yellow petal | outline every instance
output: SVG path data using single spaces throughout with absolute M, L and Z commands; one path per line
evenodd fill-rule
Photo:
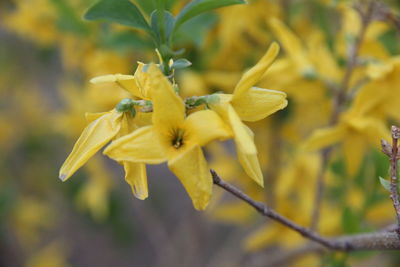
M 233 99 L 240 99 L 245 92 L 246 94 L 248 90 L 257 83 L 267 70 L 273 62 L 279 52 L 279 47 L 277 43 L 272 43 L 266 53 L 258 63 L 244 74 L 239 82 L 236 87 L 233 94 Z
M 383 139 L 390 140 L 390 134 L 387 126 L 386 126 L 384 121 L 375 118 L 367 117 L 354 117 L 349 121 L 349 125 L 354 129 L 362 136 L 366 137 L 366 141 L 368 140 L 370 144 L 374 144 L 378 148 L 380 148 L 380 140 Z
M 311 150 L 315 150 L 323 148 L 334 144 L 342 140 L 343 139 L 346 132 L 345 128 L 341 126 L 337 126 L 335 127 L 319 129 L 315 130 L 311 136 L 306 142 L 304 146 L 306 147 L 304 148 Z
M 210 214 L 212 218 L 222 222 L 232 224 L 232 223 L 236 224 L 240 224 L 244 225 L 252 220 L 254 212 L 248 204 L 244 202 L 236 201 L 234 202 L 222 203 L 218 203 L 214 208 L 210 207 Z M 214 199 L 213 202 L 214 204 Z
M 194 207 L 199 210 L 204 210 L 207 206 L 209 202 L 211 196 L 212 190 L 212 184 L 213 184 L 211 175 L 202 151 L 200 147 L 195 146 L 179 156 L 168 162 L 168 165 L 170 169 L 179 179 L 185 188 L 192 200 Z
M 193 140 L 189 141 L 199 146 L 202 146 L 215 139 L 222 140 L 232 137 L 232 133 L 229 128 L 215 112 L 211 110 L 204 110 L 193 113 L 186 118 L 185 123 L 185 129 L 187 129 L 189 137 Z
M 253 87 L 244 94 L 242 94 L 240 98 L 234 98 L 231 103 L 237 113 L 242 120 L 247 121 L 255 121 L 260 120 L 279 110 L 283 109 L 287 106 L 286 93 L 274 90 L 263 89 L 261 88 Z
M 110 112 L 106 112 L 94 113 L 87 112 L 86 111 L 85 116 L 87 123 L 89 123 L 99 118 L 104 115 L 105 115 Z
M 146 126 L 136 130 L 130 134 L 124 136 L 114 141 L 105 149 L 103 153 L 113 159 L 120 162 L 125 161 L 135 162 L 139 163 L 158 164 L 166 161 L 166 156 L 164 151 L 158 139 L 158 135 L 154 131 L 154 126 Z
M 116 83 L 119 86 L 123 89 L 129 92 L 133 95 L 137 97 L 145 99 L 145 98 L 141 91 L 137 85 L 137 81 L 135 80 L 135 76 L 131 75 L 115 74 L 108 74 L 110 75 L 105 75 L 96 77 L 90 80 L 90 82 L 94 84 L 112 82 Z
M 244 245 L 246 250 L 249 251 L 255 251 L 260 249 L 266 246 L 266 244 L 270 244 L 280 239 L 282 232 L 282 228 L 279 226 L 269 224 L 264 226 L 249 235 L 246 240 Z
M 184 120 L 185 112 L 185 108 L 184 104 L 182 100 L 175 92 L 171 84 L 167 79 L 161 72 L 156 65 L 152 64 L 149 68 L 148 71 L 151 87 L 151 96 L 153 103 L 153 123 L 156 128 L 160 131 L 179 128 L 182 124 Z
M 143 200 L 147 198 L 148 196 L 148 188 L 147 179 L 146 168 L 145 164 L 141 163 L 136 163 L 125 161 L 124 160 L 123 164 L 125 172 L 125 179 L 127 183 L 131 186 L 132 191 L 136 198 Z
M 257 150 L 252 137 L 246 129 L 246 127 L 241 121 L 239 117 L 231 105 L 228 105 L 227 110 L 228 119 L 230 123 L 232 130 L 233 131 L 236 144 L 242 153 L 249 154 L 256 154 Z
M 145 64 L 141 62 L 138 62 L 138 66 L 135 72 L 134 76 L 136 80 L 136 83 L 140 92 L 141 96 L 141 98 L 150 100 L 151 88 L 151 80 L 149 72 L 147 72 L 143 71 L 143 66 L 144 68 Z
M 91 157 L 115 136 L 118 132 L 120 128 L 119 122 L 123 113 L 115 112 L 109 112 L 109 113 L 99 118 L 88 125 L 84 130 L 78 140 L 74 146 L 72 151 L 60 169 L 59 176 L 61 180 L 65 181 Z
M 363 159 L 366 150 L 367 144 L 364 139 L 360 135 L 356 134 L 354 132 L 347 135 L 345 140 L 344 141 L 342 146 L 343 148 L 344 157 L 346 164 L 346 168 L 349 175 L 350 176 L 354 176 L 357 172 Z
M 238 145 L 236 145 L 236 148 L 238 159 L 240 163 L 247 175 L 260 185 L 262 187 L 264 187 L 264 180 L 262 171 L 259 162 L 257 154 L 248 154 L 244 153 Z M 254 143 L 254 134 L 250 128 L 245 125 L 243 125 L 246 131 L 251 138 Z
M 303 46 L 300 39 L 283 23 L 279 20 L 275 18 L 269 19 L 269 24 L 271 28 L 286 51 L 299 68 L 303 69 L 305 71 L 311 67 L 309 61 L 306 57 Z
M 247 175 L 260 185 L 262 187 L 264 187 L 264 181 L 262 172 L 259 163 L 258 159 L 257 154 L 247 154 L 243 153 L 239 147 L 237 147 L 237 153 L 239 161 L 241 165 L 245 171 Z
M 132 132 L 137 128 L 135 124 L 136 116 L 134 117 L 128 112 L 124 112 L 121 121 L 121 127 L 119 132 L 116 138 L 119 138 L 126 135 L 131 133 Z

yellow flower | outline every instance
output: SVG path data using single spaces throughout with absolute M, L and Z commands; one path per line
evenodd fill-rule
M 263 177 L 257 157 L 257 151 L 253 139 L 253 135 L 250 129 L 241 122 L 243 121 L 258 121 L 287 106 L 286 94 L 278 91 L 253 87 L 265 73 L 276 57 L 279 51 L 279 46 L 274 42 L 260 61 L 243 75 L 241 79 L 235 87 L 233 94 L 218 94 L 219 101 L 209 106 L 218 113 L 223 119 L 229 123 L 233 132 L 236 144 L 238 157 L 241 164 L 248 175 L 263 187 Z
M 88 178 L 82 186 L 77 194 L 76 203 L 79 208 L 84 211 L 87 211 L 91 214 L 92 218 L 98 222 L 103 222 L 108 217 L 109 213 L 109 204 L 108 206 L 110 192 L 113 185 L 112 183 L 113 181 L 112 177 L 108 170 L 101 160 L 100 155 L 97 155 L 92 158 L 92 160 L 86 163 L 85 167 L 88 174 Z
M 125 90 L 129 92 L 134 96 L 139 98 L 148 100 L 150 99 L 149 90 L 149 77 L 148 73 L 143 71 L 144 64 L 138 61 L 138 66 L 134 75 L 114 74 L 105 75 L 96 77 L 91 80 L 91 82 L 96 84 L 101 83 L 113 82 Z
M 91 114 L 87 114 L 87 118 L 92 121 L 84 130 L 74 146 L 72 151 L 62 166 L 60 170 L 59 176 L 62 181 L 66 180 L 70 177 L 98 151 L 112 139 L 120 137 L 129 133 L 134 129 L 138 128 L 146 119 L 139 113 L 134 119 L 129 112 L 120 112 L 115 109 L 111 111 L 102 113 Z M 134 195 L 140 199 L 145 199 L 148 195 L 146 170 L 144 164 L 138 164 L 122 161 L 120 163 L 124 165 L 126 181 L 131 185 Z
M 153 164 L 157 164 L 167 161 L 170 169 L 181 181 L 191 198 L 196 209 L 205 209 L 210 199 L 212 188 L 212 180 L 207 163 L 200 147 L 215 139 L 228 139 L 232 134 L 216 113 L 210 110 L 196 111 L 185 118 L 185 106 L 182 100 L 175 92 L 171 84 L 163 75 L 156 65 L 151 65 L 148 70 L 149 80 L 153 105 L 153 125 L 140 128 L 130 134 L 116 140 L 109 145 L 103 153 L 118 161 L 126 161 Z
M 26 263 L 25 261 L 25 266 L 30 267 L 66 267 L 71 266 L 67 262 L 67 255 L 65 245 L 57 241 L 53 241 L 53 242 L 40 249 L 33 254 L 28 257 Z
M 320 149 L 341 142 L 345 161 L 348 173 L 351 176 L 355 175 L 361 163 L 369 144 L 375 145 L 375 147 L 379 148 L 379 141 L 383 138 L 388 139 L 389 135 L 386 129 L 384 122 L 376 118 L 360 113 L 361 107 L 357 107 L 343 113 L 337 125 L 330 127 L 315 130 L 311 136 L 307 141 L 305 145 L 306 149 Z M 369 101 L 375 101 L 372 97 Z

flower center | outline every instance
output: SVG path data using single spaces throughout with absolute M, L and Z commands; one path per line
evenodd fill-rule
M 181 147 L 184 143 L 183 136 L 184 138 L 184 131 L 181 129 L 177 129 L 173 134 L 172 142 L 171 142 L 173 147 L 177 149 Z

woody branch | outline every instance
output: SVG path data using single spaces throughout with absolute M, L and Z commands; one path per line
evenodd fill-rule
M 210 170 L 213 178 L 213 183 L 238 198 L 242 200 L 255 209 L 258 213 L 275 221 L 297 232 L 304 237 L 317 243 L 330 250 L 348 251 L 363 250 L 400 250 L 400 239 L 396 231 L 387 231 L 344 236 L 333 238 L 326 238 L 311 230 L 300 225 L 281 215 L 277 212 L 266 205 L 260 202 L 254 200 L 246 194 L 231 184 L 224 182 L 214 170 Z

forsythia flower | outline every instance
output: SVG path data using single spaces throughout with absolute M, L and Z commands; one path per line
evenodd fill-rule
M 166 79 L 157 66 L 152 64 L 148 70 L 151 98 L 153 102 L 153 125 L 140 128 L 129 134 L 112 142 L 103 153 L 118 161 L 126 161 L 140 163 L 157 164 L 167 161 L 170 169 L 181 181 L 191 198 L 196 209 L 205 209 L 210 199 L 212 188 L 212 179 L 207 164 L 200 147 L 215 139 L 226 139 L 231 137 L 231 132 L 215 112 L 208 110 L 195 112 L 185 117 L 185 106 L 182 100 L 175 92 L 170 82 Z
M 305 145 L 308 149 L 319 149 L 341 142 L 345 161 L 348 173 L 351 176 L 355 175 L 361 163 L 367 149 L 367 144 L 372 144 L 379 148 L 379 139 L 384 138 L 389 139 L 385 124 L 380 120 L 371 116 L 368 116 L 361 105 L 354 105 L 354 107 L 342 114 L 337 125 L 321 129 L 317 129 L 308 140 Z M 374 98 L 369 98 L 370 102 L 374 102 Z M 368 105 L 368 102 L 364 102 L 364 105 Z
M 86 114 L 88 120 L 92 121 L 84 130 L 74 147 L 72 152 L 63 165 L 60 170 L 60 179 L 64 181 L 67 179 L 89 159 L 112 139 L 121 137 L 144 125 L 150 124 L 150 115 L 146 113 L 136 113 L 134 107 L 130 105 L 130 101 L 128 98 L 126 101 L 122 100 L 117 108 L 108 112 L 93 114 Z M 145 99 L 149 99 L 149 95 L 147 91 L 148 75 L 142 71 L 144 64 L 139 62 L 138 67 L 134 75 L 125 75 L 119 74 L 98 76 L 90 81 L 95 84 L 112 82 L 116 82 L 120 87 L 124 89 L 135 97 Z M 146 169 L 144 164 L 125 161 L 120 162 L 124 167 L 126 180 L 130 185 L 135 196 L 140 199 L 144 199 L 148 197 L 148 191 Z M 118 112 L 118 107 L 122 109 Z M 135 113 L 133 117 L 131 112 Z
M 274 42 L 260 61 L 243 75 L 241 79 L 235 87 L 233 94 L 218 94 L 219 102 L 213 103 L 209 106 L 214 110 L 226 121 L 230 124 L 235 139 L 239 161 L 248 175 L 262 186 L 263 184 L 263 177 L 257 157 L 257 150 L 253 140 L 253 133 L 243 124 L 241 120 L 246 121 L 258 121 L 287 106 L 286 94 L 283 92 L 253 87 L 261 78 L 275 59 L 279 51 L 279 46 Z
M 121 112 L 114 109 L 108 112 L 93 114 L 88 114 L 87 118 L 93 120 L 84 130 L 74 146 L 72 151 L 60 169 L 59 177 L 63 181 L 67 180 L 76 171 L 90 159 L 93 155 L 114 138 L 117 138 L 129 133 L 143 123 L 146 120 L 138 116 L 134 118 L 129 112 Z M 125 173 L 125 179 L 132 187 L 132 189 L 136 197 L 140 199 L 145 199 L 148 195 L 146 169 L 144 164 L 137 164 L 130 162 L 120 161 L 124 165 Z

